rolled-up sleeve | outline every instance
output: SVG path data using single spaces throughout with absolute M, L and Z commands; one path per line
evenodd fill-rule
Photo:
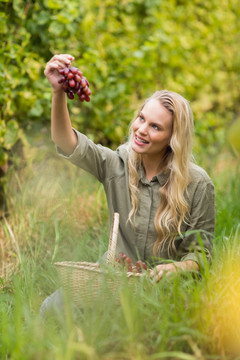
M 68 155 L 63 152 L 58 146 L 56 149 L 58 154 L 62 157 L 68 160 L 74 164 L 80 167 L 84 170 L 90 173 L 95 177 L 101 182 L 108 176 L 108 173 L 115 167 L 111 167 L 111 160 L 115 160 L 116 156 L 114 151 L 99 144 L 96 144 L 83 134 L 73 129 L 77 135 L 78 141 L 77 145 L 72 154 Z M 108 167 L 106 164 L 106 158 L 108 161 Z

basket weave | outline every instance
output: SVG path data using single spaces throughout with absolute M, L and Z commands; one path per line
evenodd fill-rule
M 111 294 L 115 294 L 118 287 L 121 282 L 121 277 L 119 271 L 114 268 L 116 247 L 118 234 L 119 220 L 119 213 L 114 213 L 110 235 L 107 255 L 106 260 L 107 266 L 101 268 L 98 263 L 86 262 L 73 262 L 69 261 L 61 262 L 56 262 L 55 264 L 59 272 L 63 288 L 69 292 L 73 301 L 78 305 L 85 303 L 93 303 L 99 296 L 103 297 Z M 134 279 L 142 275 L 136 273 L 128 272 L 126 274 L 128 281 L 128 285 L 133 286 L 135 282 Z M 111 291 L 103 291 L 107 289 Z

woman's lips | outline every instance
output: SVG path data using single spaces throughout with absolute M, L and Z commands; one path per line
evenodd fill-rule
M 140 146 L 142 146 L 148 144 L 149 142 L 140 137 L 136 135 L 135 136 L 135 143 Z

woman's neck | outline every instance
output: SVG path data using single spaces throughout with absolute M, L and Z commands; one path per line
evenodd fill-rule
M 159 163 L 159 158 L 154 161 L 154 159 L 150 159 L 144 156 L 143 155 L 142 160 L 143 166 L 145 170 L 145 174 L 148 181 L 151 181 L 153 177 L 157 175 L 163 170 L 165 166 L 165 162 L 163 160 L 160 162 Z

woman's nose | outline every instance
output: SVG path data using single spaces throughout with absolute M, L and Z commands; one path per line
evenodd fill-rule
M 139 133 L 146 134 L 147 132 L 147 124 L 146 123 L 142 124 L 139 128 Z

